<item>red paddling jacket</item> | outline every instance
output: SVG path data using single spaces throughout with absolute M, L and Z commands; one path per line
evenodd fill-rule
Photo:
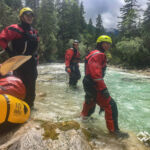
M 7 50 L 10 55 L 10 56 L 21 55 L 32 55 L 36 52 L 38 44 L 39 38 L 36 30 L 31 27 L 31 26 L 27 24 L 17 25 L 19 24 L 14 24 L 12 25 L 11 25 L 2 30 L 2 32 L 0 34 L 0 45 L 2 48 Z M 8 48 L 9 46 L 9 50 Z
M 73 63 L 79 63 L 80 61 L 80 55 L 79 51 L 73 48 L 69 48 L 71 49 L 67 49 L 65 55 L 65 63 L 66 67 L 71 67 L 69 66 Z
M 90 75 L 93 80 L 96 84 L 96 89 L 101 91 L 102 90 L 106 88 L 105 82 L 104 82 L 103 78 L 105 74 L 106 66 L 106 55 L 102 52 L 98 50 L 94 50 L 90 52 L 88 56 L 86 56 L 85 70 L 85 74 L 88 75 Z

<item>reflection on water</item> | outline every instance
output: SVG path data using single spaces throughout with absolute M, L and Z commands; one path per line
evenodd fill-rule
M 58 121 L 63 120 L 70 120 L 74 119 L 75 120 L 80 121 L 80 113 L 82 109 L 82 105 L 84 100 L 84 93 L 82 85 L 82 79 L 79 81 L 77 89 L 69 89 L 68 84 L 68 76 L 64 70 L 64 64 L 54 63 L 56 64 L 51 64 L 41 65 L 38 67 L 39 71 L 39 74 L 37 82 L 37 95 L 35 103 L 35 107 L 37 110 L 32 113 L 32 117 L 38 119 Z M 117 103 L 119 112 L 119 122 L 120 128 L 125 130 L 132 131 L 136 133 L 140 131 L 146 131 L 150 133 L 150 80 L 143 76 L 139 76 L 127 73 L 122 72 L 112 69 L 108 69 L 106 74 L 105 81 L 107 85 L 112 97 L 114 98 Z M 105 126 L 104 113 L 100 115 L 98 114 L 99 108 L 97 107 L 95 112 L 92 116 L 92 121 L 89 120 L 88 125 L 100 130 L 100 131 L 108 132 Z M 82 74 L 83 79 L 83 64 L 81 64 L 80 67 Z

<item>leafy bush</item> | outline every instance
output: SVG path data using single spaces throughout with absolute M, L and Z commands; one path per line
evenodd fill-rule
M 137 68 L 145 67 L 150 66 L 150 62 L 148 61 L 150 57 L 149 55 L 149 51 L 144 47 L 143 43 L 143 39 L 142 39 L 138 37 L 134 38 L 128 39 L 127 38 L 123 38 L 122 41 L 121 41 L 116 44 L 116 53 L 115 51 L 117 58 L 118 56 L 120 60 L 123 65 L 128 67 Z

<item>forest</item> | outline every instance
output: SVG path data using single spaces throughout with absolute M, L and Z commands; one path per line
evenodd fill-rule
M 14 0 L 0 0 L 0 31 L 9 25 L 19 23 L 19 11 L 22 7 L 27 6 L 33 9 L 34 13 L 34 18 L 33 27 L 38 30 L 38 33 L 40 37 L 40 41 L 38 51 L 40 59 L 40 63 L 55 62 L 64 62 L 64 56 L 66 49 L 70 47 L 73 39 L 78 39 L 80 42 L 80 47 L 81 57 L 83 61 L 86 54 L 91 50 L 95 48 L 96 43 L 96 39 L 102 34 L 106 34 L 112 37 L 113 44 L 111 50 L 107 54 L 109 64 L 118 65 L 127 68 L 141 69 L 150 67 L 150 0 L 147 0 L 147 6 L 146 10 L 142 10 L 138 4 L 137 0 L 124 0 L 125 2 L 124 6 L 120 10 L 120 22 L 116 23 L 118 24 L 116 31 L 109 32 L 104 28 L 101 14 L 97 14 L 96 22 L 95 26 L 91 17 L 88 21 L 85 18 L 85 12 L 83 3 L 78 0 Z M 5 54 L 0 54 L 0 60 L 2 61 L 6 58 Z

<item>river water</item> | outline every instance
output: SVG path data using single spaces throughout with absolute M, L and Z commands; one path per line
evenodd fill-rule
M 80 63 L 80 68 L 82 77 L 78 83 L 77 89 L 69 89 L 68 84 L 68 76 L 63 69 L 65 68 L 64 64 L 56 63 L 50 64 L 38 65 L 38 70 L 39 74 L 37 82 L 37 95 L 35 103 L 35 111 L 33 111 L 32 116 L 35 119 L 49 120 L 56 121 L 75 120 L 81 122 L 80 113 L 81 112 L 84 99 L 84 93 L 82 85 L 82 80 L 84 73 L 84 65 Z M 150 80 L 148 77 L 129 73 L 121 71 L 116 69 L 108 68 L 106 72 L 105 81 L 111 95 L 117 103 L 119 114 L 119 127 L 126 131 L 137 133 L 141 131 L 146 131 L 150 133 Z M 91 119 L 90 125 L 101 129 L 107 131 L 105 126 L 104 113 L 100 115 L 98 114 L 99 110 L 99 107 L 97 107 L 95 113 L 92 115 L 93 119 Z

